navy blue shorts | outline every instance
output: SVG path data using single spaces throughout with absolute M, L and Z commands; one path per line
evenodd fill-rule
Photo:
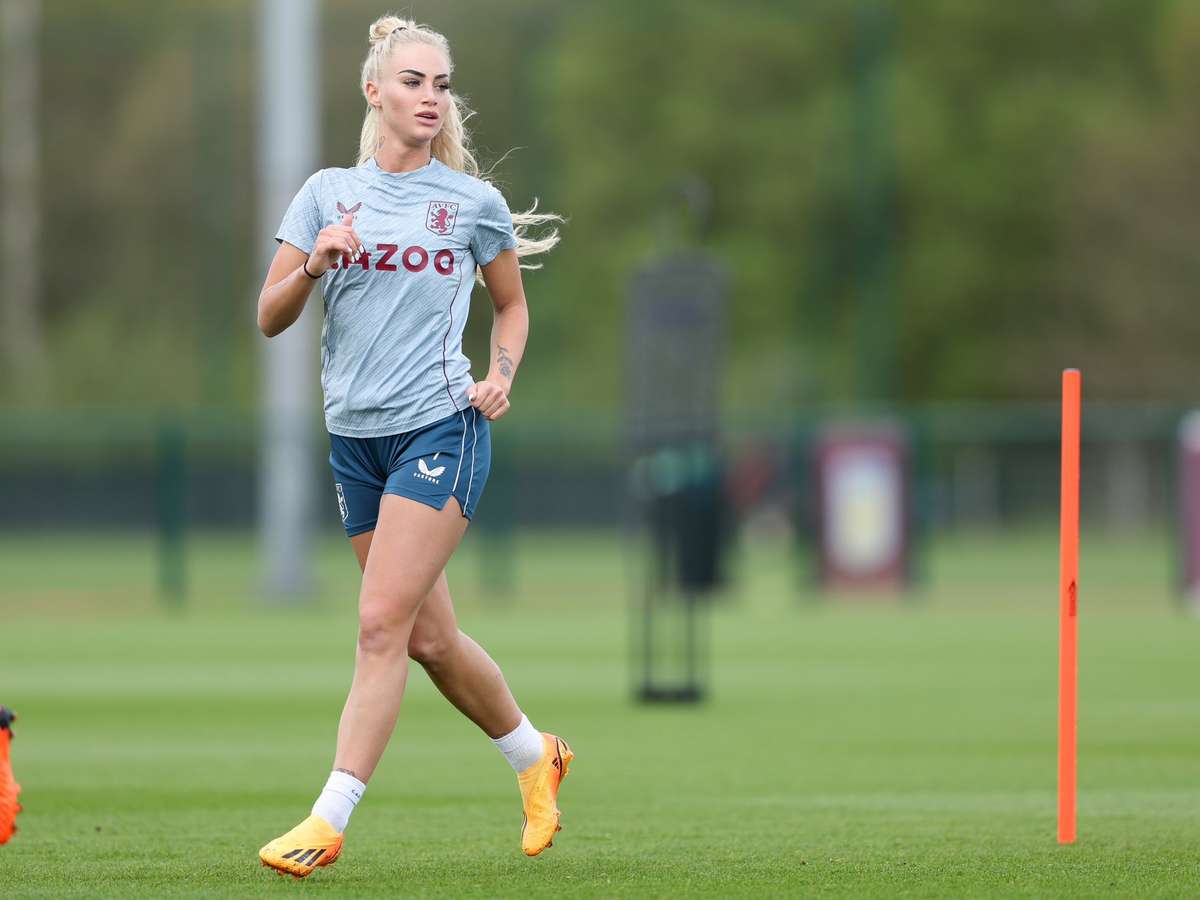
M 472 406 L 444 419 L 410 432 L 378 437 L 358 438 L 330 434 L 331 451 L 329 460 L 333 470 L 339 512 L 348 537 L 372 530 L 376 527 L 381 497 L 384 493 L 399 495 L 442 510 L 451 496 L 456 497 L 465 517 L 471 519 L 491 468 L 490 421 Z

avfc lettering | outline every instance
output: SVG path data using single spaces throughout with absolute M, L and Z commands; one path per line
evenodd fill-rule
M 353 263 L 347 255 L 342 256 L 340 265 L 336 262 L 329 269 L 347 269 L 357 266 L 368 272 L 373 268 L 377 271 L 396 272 L 401 266 L 410 273 L 420 273 L 429 266 L 431 259 L 429 251 L 414 245 L 401 251 L 398 244 L 378 243 L 375 248 L 379 253 L 372 267 L 372 258 L 371 251 L 366 251 Z M 455 269 L 455 261 L 453 251 L 443 248 L 432 255 L 432 265 L 433 271 L 442 276 L 451 276 Z

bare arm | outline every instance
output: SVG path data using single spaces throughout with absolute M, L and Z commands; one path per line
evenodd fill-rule
M 273 337 L 283 331 L 297 320 L 316 281 L 302 272 L 302 267 L 308 257 L 299 249 L 288 243 L 281 243 L 271 264 L 258 300 L 258 327 L 266 337 Z
M 489 371 L 485 379 L 475 385 L 469 398 L 473 404 L 491 420 L 497 419 L 510 409 L 508 397 L 527 342 L 529 323 L 528 310 L 516 254 L 514 250 L 505 250 L 481 270 L 494 308 L 494 320 L 491 336 Z
M 316 280 L 344 254 L 354 262 L 364 249 L 352 226 L 352 215 L 347 214 L 341 225 L 330 225 L 320 231 L 311 254 L 306 255 L 302 250 L 286 242 L 281 243 L 273 259 L 259 297 L 257 318 L 258 326 L 265 336 L 273 337 L 292 325 L 299 317 Z

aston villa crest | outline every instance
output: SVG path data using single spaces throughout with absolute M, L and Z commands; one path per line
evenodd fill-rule
M 450 202 L 433 201 L 429 204 L 426 223 L 427 229 L 440 236 L 445 236 L 453 233 L 456 221 L 459 204 Z

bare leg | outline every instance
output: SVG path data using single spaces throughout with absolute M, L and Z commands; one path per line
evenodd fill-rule
M 498 666 L 476 642 L 458 629 L 446 576 L 442 571 L 420 607 L 408 641 L 408 655 L 423 666 L 432 681 L 447 700 L 492 738 L 498 738 L 514 730 L 521 721 L 521 713 Z M 372 542 L 372 531 L 351 539 L 360 564 L 365 570 Z
M 521 723 L 521 712 L 498 666 L 479 644 L 458 629 L 446 578 L 443 572 L 421 608 L 409 641 L 409 656 L 423 666 L 432 681 L 447 700 L 492 738 L 498 738 L 514 730 Z
M 442 694 L 493 739 L 505 736 L 522 725 L 521 713 L 496 663 L 477 644 L 458 629 L 445 575 L 441 570 L 418 608 L 408 635 L 407 653 L 422 664 Z M 551 845 L 554 836 L 560 828 L 560 815 L 557 803 L 558 788 L 574 756 L 566 742 L 556 736 L 539 734 L 530 728 L 531 735 L 516 731 L 521 744 L 531 736 L 541 759 L 513 761 L 518 748 L 506 748 L 504 754 L 518 771 L 524 818 L 521 843 L 524 854 L 535 857 Z M 351 539 L 365 577 L 378 555 L 379 543 L 372 534 Z M 545 752 L 550 740 L 556 752 Z
M 364 566 L 359 605 L 360 622 L 354 679 L 339 724 L 335 768 L 348 772 L 364 783 L 370 778 L 395 727 L 407 677 L 409 640 L 421 607 L 464 534 L 467 522 L 453 497 L 441 512 L 407 498 L 386 494 L 381 499 L 379 519 Z

